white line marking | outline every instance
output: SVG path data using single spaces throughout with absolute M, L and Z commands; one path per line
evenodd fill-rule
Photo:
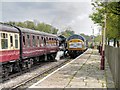
M 48 75 L 36 83 L 29 87 L 30 88 L 38 88 L 36 85 L 40 83 L 52 75 L 58 71 L 71 63 L 79 58 L 86 52 L 89 50 L 86 50 L 85 52 L 79 56 L 68 63 L 59 68 Z

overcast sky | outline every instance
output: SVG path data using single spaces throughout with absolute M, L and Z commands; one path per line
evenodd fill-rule
M 98 32 L 97 28 L 94 27 L 93 23 L 89 17 L 89 16 L 92 12 L 92 8 L 90 0 L 85 0 L 87 1 L 81 0 L 69 0 L 69 2 L 66 0 L 44 0 L 44 3 L 43 0 L 37 1 L 39 0 L 22 0 L 18 2 L 17 0 L 2 0 L 2 3 L 0 3 L 0 6 L 2 6 L 2 10 L 0 7 L 1 12 L 0 13 L 3 16 L 0 19 L 0 21 L 4 21 L 2 22 L 9 21 L 20 21 L 22 22 L 28 20 L 38 22 L 42 22 L 50 24 L 59 29 L 59 32 L 64 31 L 67 27 L 71 27 L 73 31 L 78 34 L 82 33 L 90 35 L 92 35 L 92 30 L 91 25 L 95 30 L 96 31 L 93 33 L 97 34 Z

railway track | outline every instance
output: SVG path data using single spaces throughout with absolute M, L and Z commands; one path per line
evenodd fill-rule
M 39 67 L 41 67 L 41 65 L 44 65 L 51 62 L 41 62 L 41 63 L 29 69 L 24 70 L 21 72 L 12 73 L 12 74 L 5 78 L 2 78 L 2 83 L 6 82 L 6 81 L 16 77 L 28 72 L 29 72 Z
M 43 64 L 45 65 L 40 65 L 36 67 L 35 67 L 31 70 L 26 71 L 17 77 L 13 78 L 14 76 L 14 75 L 9 78 L 10 79 L 5 82 L 0 84 L 1 89 L 0 87 L 0 89 L 15 90 L 21 88 L 26 88 L 30 86 L 34 83 L 38 81 L 45 76 L 58 68 L 69 62 L 71 59 L 62 59 L 64 60 L 60 60 L 57 62 L 48 62 Z

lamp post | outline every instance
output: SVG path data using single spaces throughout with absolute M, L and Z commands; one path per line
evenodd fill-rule
M 92 44 L 91 42 L 91 48 L 93 48 L 94 50 L 95 43 L 94 30 L 94 29 L 91 25 L 92 33 L 91 40 Z
M 93 30 L 93 36 L 92 40 L 93 38 L 93 43 L 92 47 L 94 48 L 95 46 L 95 42 L 94 31 L 94 27 Z
M 106 8 L 107 4 L 107 0 L 105 0 L 105 17 L 104 26 L 105 24 L 103 34 L 103 38 L 102 51 L 101 61 L 101 65 L 100 69 L 103 70 L 105 69 L 105 48 L 106 38 L 106 34 L 105 36 L 106 32 L 106 25 L 107 13 Z
M 98 27 L 99 31 L 99 35 L 101 36 L 99 44 L 99 49 L 98 47 L 100 55 L 102 55 L 101 51 L 102 53 L 102 27 Z

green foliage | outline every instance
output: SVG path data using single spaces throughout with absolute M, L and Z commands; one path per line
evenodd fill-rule
M 27 28 L 31 29 L 45 32 L 55 34 L 57 34 L 58 31 L 59 30 L 54 27 L 48 24 L 42 23 L 38 23 L 37 25 L 33 22 L 32 21 L 18 22 L 13 22 L 11 21 L 6 23 L 10 24 L 15 25 L 20 27 Z
M 30 21 L 26 21 L 22 24 L 25 24 L 26 28 L 33 29 L 35 29 L 35 25 L 34 22 Z M 23 22 L 18 22 L 21 23 Z
M 97 35 L 95 38 L 95 42 L 101 42 L 102 36 L 101 35 Z
M 95 24 L 97 24 L 101 26 L 103 26 L 104 22 L 104 18 L 105 10 L 104 3 L 103 3 L 96 1 L 93 3 L 92 4 L 94 7 L 95 11 L 89 16 Z
M 73 32 L 75 31 L 69 30 L 64 30 L 66 31 L 62 32 L 62 36 L 63 35 L 66 37 L 68 37 L 76 33 Z M 92 42 L 93 40 L 92 36 L 93 38 L 92 34 L 91 36 L 87 35 L 86 35 L 83 33 L 79 34 L 81 35 L 87 40 L 89 41 L 87 42 Z M 101 35 L 94 36 L 95 40 L 93 41 L 97 42 L 100 42 L 101 40 Z
M 107 29 L 106 34 L 109 39 L 114 39 L 112 38 L 120 39 L 120 32 L 119 28 L 120 26 L 117 24 L 120 24 L 120 22 L 117 20 L 119 20 L 119 16 L 115 15 L 111 13 L 112 14 L 108 14 L 107 23 Z
M 119 1 L 119 2 L 114 2 L 108 3 L 108 4 L 107 8 L 109 12 L 115 14 L 116 15 L 120 15 L 120 4 L 120 0 Z
M 111 39 L 115 39 L 119 40 L 120 38 L 120 1 L 118 2 L 99 2 L 97 0 L 91 4 L 93 5 L 95 10 L 92 14 L 93 15 L 88 16 L 93 20 L 94 23 L 99 25 L 102 26 L 103 29 L 105 24 L 104 23 L 104 18 L 105 20 L 104 16 L 106 12 L 107 17 L 106 22 L 106 36 L 109 40 Z
M 92 34 L 91 36 L 83 34 L 84 33 L 79 34 L 81 35 L 87 40 L 89 41 L 87 42 L 92 42 L 93 40 L 92 36 L 93 38 Z M 95 41 L 94 39 L 95 42 L 100 42 L 101 40 L 101 35 L 96 35 L 98 36 L 94 36 Z
M 71 30 L 66 30 L 60 33 L 62 34 L 62 35 L 66 37 L 68 37 L 74 34 L 75 32 Z
M 91 37 L 92 36 L 86 35 L 83 33 L 79 34 L 82 35 L 86 40 L 90 41 Z

